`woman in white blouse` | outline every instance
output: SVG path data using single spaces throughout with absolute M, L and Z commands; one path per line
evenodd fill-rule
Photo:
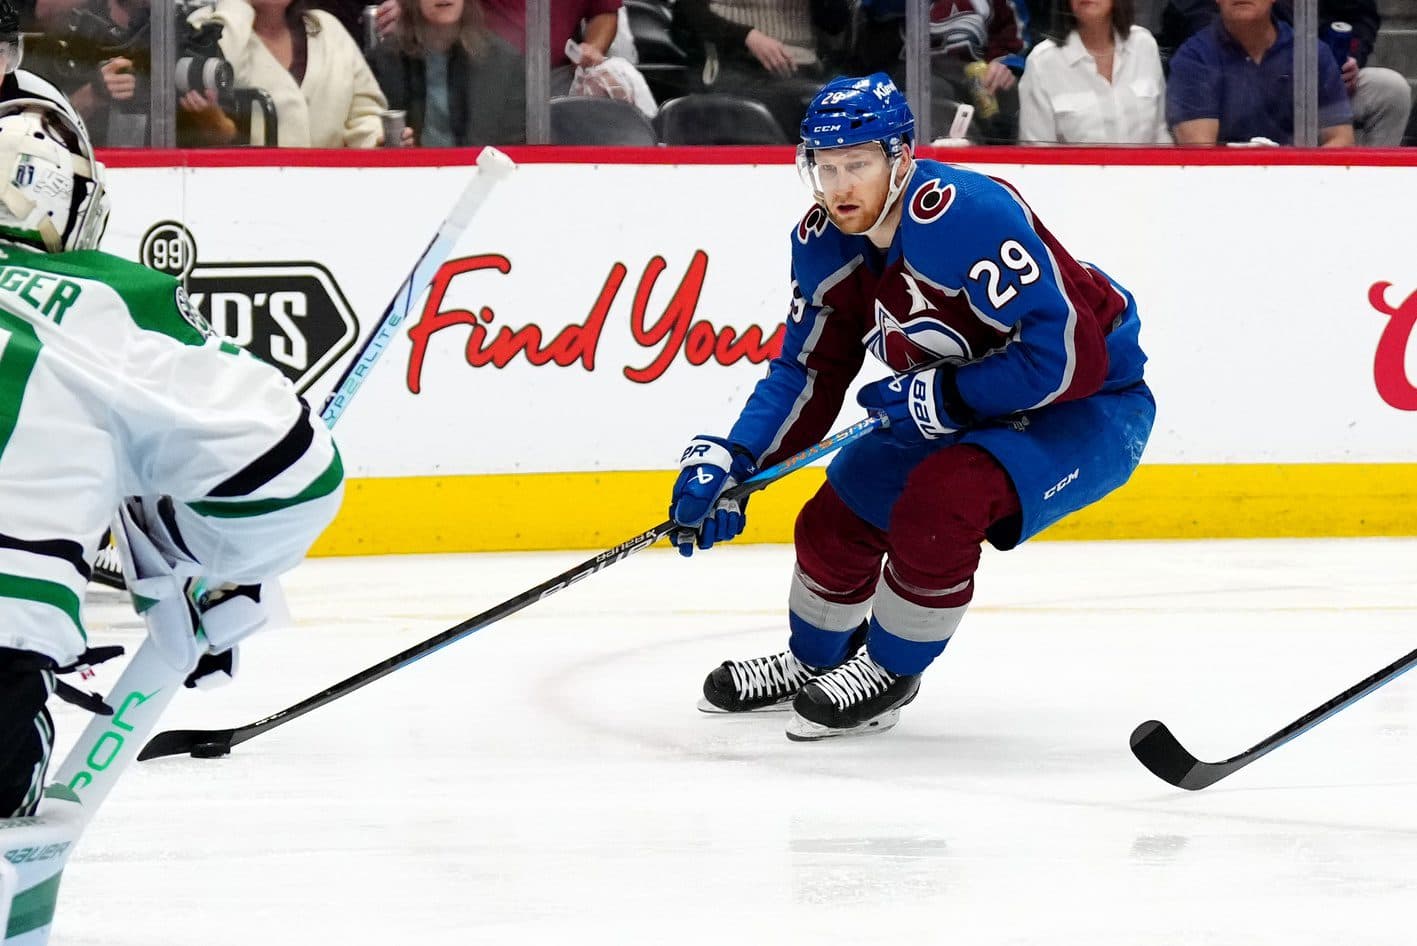
M 1134 0 L 1069 0 L 1069 10 L 1061 12 L 1064 41 L 1044 40 L 1029 54 L 1020 87 L 1020 143 L 1112 144 L 1171 144 L 1172 140 L 1165 121 L 1165 86 L 1157 44 L 1148 30 L 1134 24 Z

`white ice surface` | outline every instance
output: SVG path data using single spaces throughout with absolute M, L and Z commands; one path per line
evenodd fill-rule
M 1417 934 L 1417 674 L 1398 681 L 1216 787 L 1192 795 L 1162 784 L 1131 759 L 1126 738 L 1138 721 L 1160 717 L 1203 760 L 1232 755 L 1417 646 L 1417 540 L 1035 544 L 1007 554 L 986 553 L 974 608 L 892 733 L 817 744 L 788 743 L 781 716 L 707 717 L 694 709 L 703 676 L 722 659 L 781 649 L 790 547 L 726 547 L 688 561 L 650 550 L 212 762 L 182 757 L 135 765 L 100 812 L 66 873 L 53 942 L 73 946 L 680 943 L 925 944 L 1411 946 Z M 576 553 L 317 560 L 285 581 L 297 627 L 250 641 L 238 683 L 221 692 L 180 694 L 164 728 L 238 726 L 276 711 L 589 557 Z M 136 643 L 139 625 L 116 593 L 95 591 L 86 608 L 95 643 Z M 81 727 L 82 714 L 62 705 L 60 752 Z

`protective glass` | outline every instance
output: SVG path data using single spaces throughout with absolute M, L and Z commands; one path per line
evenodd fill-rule
M 848 149 L 828 149 L 813 151 L 800 144 L 797 151 L 797 169 L 804 183 L 818 196 L 848 188 L 856 184 L 864 183 L 889 172 L 889 164 L 884 150 L 878 144 L 874 147 L 859 147 Z

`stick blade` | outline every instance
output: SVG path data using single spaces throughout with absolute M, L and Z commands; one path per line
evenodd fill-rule
M 198 758 L 213 758 L 228 755 L 234 743 L 236 729 L 214 730 L 175 730 L 162 732 L 153 737 L 138 754 L 137 759 L 142 761 L 169 756 L 188 754 Z
M 1131 751 L 1140 763 L 1159 778 L 1176 787 L 1194 791 L 1208 786 L 1224 775 L 1210 777 L 1206 764 L 1200 761 L 1184 748 L 1164 723 L 1150 719 L 1136 727 L 1130 738 Z

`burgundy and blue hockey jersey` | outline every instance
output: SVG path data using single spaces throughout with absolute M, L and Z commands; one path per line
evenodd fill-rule
M 1135 384 L 1142 379 L 1145 357 L 1138 343 L 1139 323 L 1130 295 L 1100 270 L 1072 258 L 1008 183 L 944 163 L 919 159 L 901 197 L 904 213 L 892 245 L 882 253 L 866 237 L 842 234 L 819 206 L 811 209 L 792 232 L 793 301 L 782 350 L 751 395 L 728 438 L 752 451 L 764 467 L 825 437 L 868 351 L 898 374 L 943 361 L 957 366 L 953 379 L 964 407 L 977 424 Z

